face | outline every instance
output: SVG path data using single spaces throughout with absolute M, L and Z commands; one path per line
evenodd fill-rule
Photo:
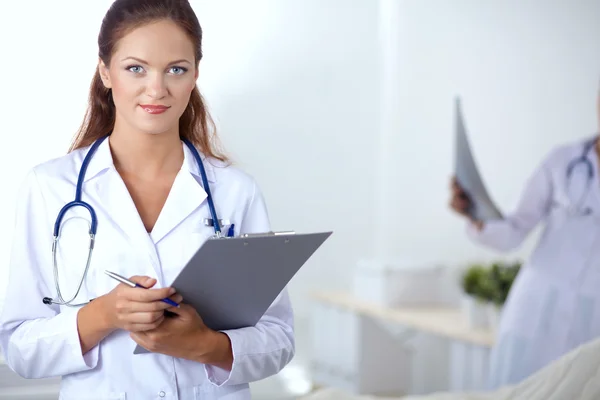
M 106 87 L 112 89 L 112 95 L 116 109 L 115 130 L 124 129 L 151 134 L 171 132 L 178 135 L 178 127 L 179 119 L 187 106 L 198 76 L 193 43 L 181 28 L 171 21 L 166 20 L 140 27 L 130 32 L 117 43 L 110 64 L 106 66 L 101 60 L 99 67 L 101 78 Z

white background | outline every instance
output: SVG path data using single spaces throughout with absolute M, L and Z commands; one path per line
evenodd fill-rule
M 460 265 L 473 259 L 499 257 L 469 243 L 463 233 L 464 223 L 447 210 L 448 180 L 452 172 L 453 96 L 461 94 L 471 142 L 483 176 L 493 197 L 505 212 L 515 204 L 526 178 L 552 146 L 591 135 L 596 129 L 595 100 L 600 69 L 600 3 L 596 1 L 404 0 L 238 0 L 192 1 L 205 31 L 205 59 L 201 66 L 200 86 L 218 123 L 224 142 L 238 164 L 256 177 L 266 195 L 274 228 L 299 231 L 334 230 L 334 235 L 294 279 L 290 287 L 299 318 L 308 311 L 307 292 L 315 288 L 347 288 L 357 259 L 409 258 Z M 0 102 L 2 141 L 0 157 L 3 190 L 0 199 L 0 282 L 6 283 L 16 191 L 27 170 L 38 163 L 65 153 L 85 111 L 88 87 L 96 64 L 96 39 L 102 17 L 111 1 L 37 1 L 5 3 L 0 14 L 2 96 Z M 532 241 L 517 255 L 525 255 Z

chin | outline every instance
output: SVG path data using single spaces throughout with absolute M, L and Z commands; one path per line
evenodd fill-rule
M 156 135 L 165 134 L 171 131 L 176 131 L 178 126 L 177 124 L 169 123 L 155 123 L 147 124 L 141 124 L 138 126 L 138 130 L 146 134 L 152 135 Z

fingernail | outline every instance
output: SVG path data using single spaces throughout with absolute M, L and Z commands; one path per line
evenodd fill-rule
M 174 288 L 170 288 L 169 293 L 169 295 L 172 295 L 176 293 L 176 290 Z

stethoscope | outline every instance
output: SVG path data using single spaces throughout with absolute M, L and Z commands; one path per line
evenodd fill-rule
M 59 212 L 54 225 L 53 234 L 52 253 L 54 278 L 58 301 L 48 297 L 43 297 L 43 303 L 48 305 L 55 304 L 76 307 L 84 305 L 88 303 L 71 304 L 77 297 L 86 278 L 90 266 L 97 228 L 98 223 L 96 214 L 94 208 L 88 203 L 82 200 L 82 188 L 88 166 L 97 149 L 108 136 L 104 136 L 93 143 L 83 161 L 78 177 L 76 188 L 75 199 L 64 206 Z M 69 300 L 65 300 L 62 295 L 59 284 L 58 268 L 57 261 L 57 249 L 59 240 L 61 223 L 67 211 L 75 207 L 83 207 L 89 212 L 91 219 L 89 231 L 89 247 L 85 270 L 74 295 Z M 186 139 L 181 138 L 192 153 L 200 171 L 202 180 L 203 186 L 207 194 L 207 199 L 212 219 L 207 218 L 204 220 L 205 224 L 214 228 L 215 235 L 214 236 L 218 238 L 223 237 L 221 230 L 222 220 L 218 219 L 205 169 L 199 153 L 192 143 Z M 233 236 L 232 227 L 226 236 Z
M 584 144 L 582 153 L 567 165 L 566 174 L 567 192 L 570 198 L 572 193 L 571 186 L 575 169 L 579 169 L 583 168 L 583 172 L 585 177 L 585 185 L 577 202 L 571 202 L 563 207 L 569 216 L 587 216 L 592 214 L 592 208 L 583 205 L 585 199 L 589 193 L 594 179 L 594 167 L 589 158 L 589 154 L 594 148 L 599 138 L 595 137 Z

